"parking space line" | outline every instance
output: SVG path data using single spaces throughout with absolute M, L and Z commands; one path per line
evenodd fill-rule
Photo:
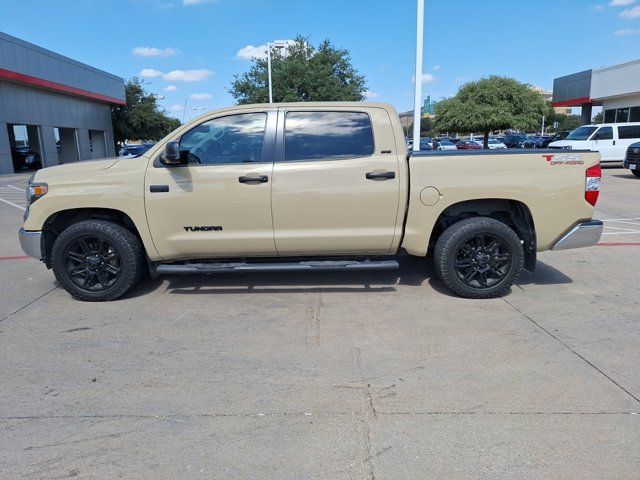
M 30 258 L 32 257 L 26 256 L 7 256 L 5 257 L 0 257 L 0 261 L 21 260 L 25 260 Z
M 25 209 L 27 208 L 18 205 L 2 198 L 0 196 L 0 201 L 23 211 L 27 210 Z
M 26 210 L 26 204 L 25 191 L 19 188 L 12 185 L 4 185 L 0 187 L 0 202 L 4 203 L 24 211 Z

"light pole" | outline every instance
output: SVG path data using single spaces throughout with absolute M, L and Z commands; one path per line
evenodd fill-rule
M 267 43 L 268 65 L 268 81 L 269 99 L 269 103 L 273 103 L 273 98 L 272 77 L 272 62 L 271 58 L 272 54 L 272 48 L 282 49 L 286 47 L 286 43 L 282 41 L 276 41 Z
M 424 0 L 417 0 L 417 25 L 416 48 L 414 95 L 414 117 L 413 140 L 413 151 L 420 151 L 420 130 L 421 112 L 422 90 L 422 77 L 423 55 L 424 20 Z

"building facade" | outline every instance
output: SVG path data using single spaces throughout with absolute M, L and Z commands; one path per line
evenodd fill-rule
M 604 68 L 584 71 L 554 79 L 553 107 L 582 107 L 583 123 L 590 123 L 591 119 L 593 106 L 602 106 L 604 114 L 604 123 L 615 123 L 640 122 L 640 60 Z
M 15 168 L 21 168 L 15 158 L 26 150 L 38 157 L 41 167 L 106 157 L 115 155 L 115 149 L 110 109 L 111 105 L 126 105 L 124 79 L 0 32 L 0 174 L 13 173 Z

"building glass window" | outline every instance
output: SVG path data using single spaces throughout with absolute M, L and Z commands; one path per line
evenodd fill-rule
M 640 122 L 640 106 L 638 107 L 634 107 L 630 108 L 630 116 L 629 121 L 632 122 Z
M 372 126 L 370 117 L 365 112 L 288 112 L 286 117 L 285 132 L 285 161 L 335 160 L 371 156 L 374 151 L 374 143 Z
M 616 123 L 627 123 L 629 120 L 629 108 L 619 108 L 621 109 L 617 109 L 616 118 Z
M 604 115 L 604 123 L 615 123 L 616 121 L 616 110 L 605 110 Z

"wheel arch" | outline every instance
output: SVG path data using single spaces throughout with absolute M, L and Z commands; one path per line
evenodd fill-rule
M 42 228 L 43 237 L 42 242 L 43 260 L 48 268 L 51 268 L 51 252 L 55 241 L 62 231 L 76 223 L 85 220 L 103 220 L 112 222 L 122 226 L 133 233 L 137 237 L 146 253 L 147 248 L 138 228 L 135 223 L 128 214 L 120 210 L 107 208 L 89 208 L 78 208 L 62 210 L 51 214 L 45 221 Z
M 532 272 L 535 268 L 537 240 L 534 219 L 530 208 L 523 202 L 518 200 L 498 198 L 486 198 L 482 199 L 466 200 L 450 205 L 443 210 L 435 221 L 429 239 L 429 250 L 431 250 L 442 233 L 448 228 L 456 223 L 468 218 L 481 217 L 488 217 L 500 221 L 514 230 L 523 243 L 525 255 L 525 269 Z

